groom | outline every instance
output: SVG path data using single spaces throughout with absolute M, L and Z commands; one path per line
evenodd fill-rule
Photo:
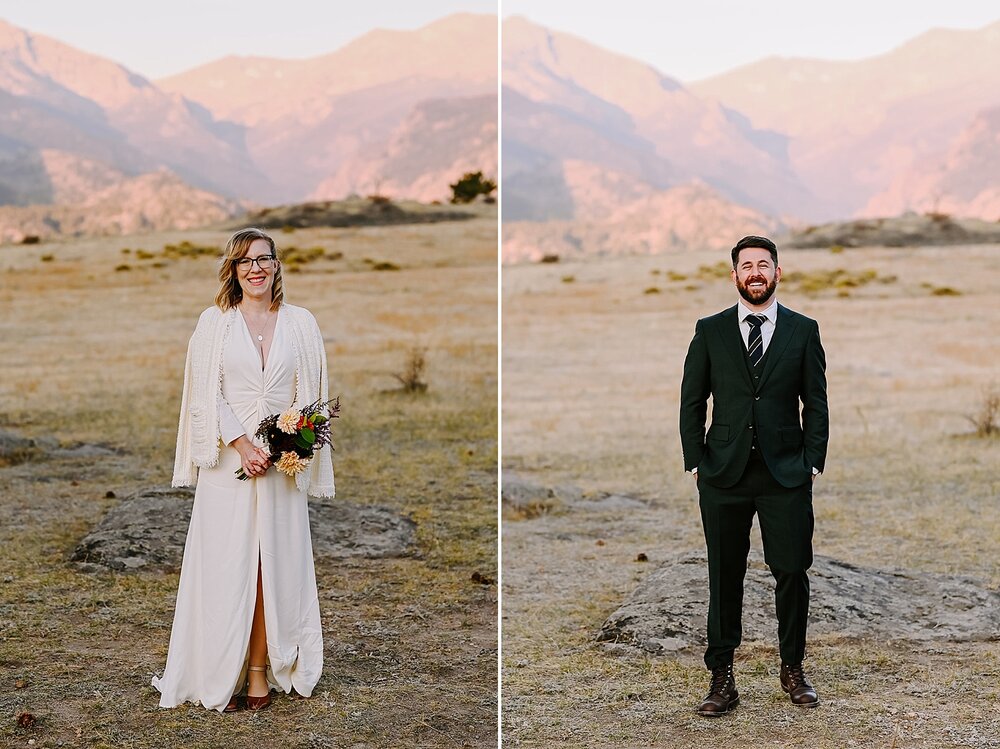
M 696 475 L 708 555 L 710 593 L 705 661 L 712 674 L 709 693 L 696 712 L 712 718 L 732 711 L 740 702 L 733 671 L 734 650 L 741 643 L 743 588 L 754 513 L 759 519 L 766 562 L 776 582 L 775 598 L 781 661 L 780 684 L 796 706 L 818 706 L 818 697 L 803 670 L 809 598 L 808 569 L 812 562 L 812 482 L 824 467 L 829 432 L 824 353 L 816 321 L 778 305 L 774 295 L 781 278 L 776 245 L 766 237 L 746 236 L 732 250 L 732 279 L 740 296 L 735 306 L 698 321 L 684 364 L 679 420 L 685 470 Z M 712 420 L 706 434 L 707 400 L 712 397 Z

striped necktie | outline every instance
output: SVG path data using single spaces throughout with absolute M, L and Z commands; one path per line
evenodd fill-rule
M 745 316 L 745 321 L 750 324 L 750 329 L 748 339 L 748 355 L 752 365 L 756 368 L 763 357 L 764 349 L 761 331 L 761 327 L 766 320 L 766 316 L 757 314 L 753 314 Z

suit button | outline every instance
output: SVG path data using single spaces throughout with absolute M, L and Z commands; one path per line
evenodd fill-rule
M 759 396 L 755 396 L 755 401 L 759 401 L 760 399 L 760 397 Z
M 748 425 L 748 429 L 753 429 L 753 426 L 752 425 Z

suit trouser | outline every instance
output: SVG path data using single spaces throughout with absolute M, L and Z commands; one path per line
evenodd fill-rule
M 776 582 L 775 599 L 781 660 L 785 663 L 798 665 L 804 658 L 809 599 L 809 581 L 806 571 L 812 564 L 813 511 L 811 482 L 788 490 L 774 479 L 755 449 L 743 474 L 737 484 L 725 489 L 713 486 L 699 476 L 700 506 L 708 551 L 710 592 L 705 663 L 710 669 L 732 662 L 734 650 L 741 643 L 743 590 L 753 517 L 756 512 L 760 524 L 765 560 Z

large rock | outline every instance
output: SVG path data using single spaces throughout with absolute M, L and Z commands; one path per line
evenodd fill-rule
M 898 639 L 964 641 L 1000 638 L 1000 592 L 987 589 L 982 582 L 968 577 L 860 567 L 825 557 L 816 557 L 810 572 L 811 597 L 809 633 Z M 664 652 L 705 643 L 708 585 L 705 553 L 690 552 L 675 556 L 650 572 L 622 605 L 605 622 L 597 638 L 601 642 L 627 643 L 651 652 Z M 751 554 L 746 580 L 743 613 L 744 640 L 777 642 L 773 592 L 773 580 L 758 551 Z
M 97 571 L 103 568 L 118 570 L 172 570 L 180 567 L 195 492 L 187 488 L 148 488 L 131 495 L 107 514 L 97 527 L 81 540 L 70 558 L 84 571 Z M 314 553 L 317 558 L 383 557 L 400 556 L 407 553 L 415 542 L 415 523 L 388 508 L 359 505 L 341 501 L 310 501 L 309 507 Z
M 509 519 L 527 519 L 550 513 L 569 511 L 617 512 L 646 507 L 642 500 L 627 495 L 604 492 L 585 492 L 578 487 L 567 485 L 548 487 L 505 469 L 502 473 L 501 488 L 501 501 Z

